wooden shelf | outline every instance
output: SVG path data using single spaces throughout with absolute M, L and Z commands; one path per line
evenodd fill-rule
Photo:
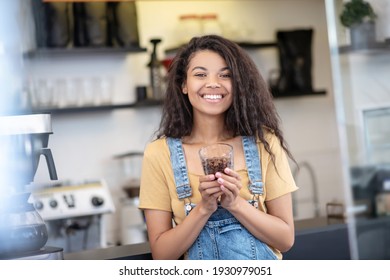
M 38 48 L 34 50 L 29 51 L 24 55 L 27 57 L 50 56 L 67 55 L 82 55 L 84 56 L 90 54 L 99 54 L 106 55 L 116 54 L 137 53 L 144 52 L 148 49 L 137 46 L 130 47 L 84 47 L 76 48 L 78 47 L 70 48 Z
M 274 48 L 278 46 L 277 42 L 236 42 L 238 45 L 246 49 L 255 49 L 270 48 Z
M 120 109 L 139 108 L 152 107 L 161 105 L 163 101 L 161 100 L 146 100 L 146 101 L 131 103 L 117 104 L 113 104 L 94 106 L 84 106 L 74 107 L 52 108 L 38 108 L 32 109 L 30 113 L 41 113 L 62 114 L 77 113 L 100 112 L 108 112 L 114 110 Z
M 390 42 L 388 39 L 384 42 L 379 42 L 372 45 L 368 48 L 362 49 L 356 49 L 351 46 L 340 46 L 339 48 L 339 52 L 343 54 L 344 53 L 375 53 L 386 52 L 390 51 Z
M 273 95 L 275 99 L 281 98 L 296 97 L 302 96 L 303 97 L 317 96 L 322 95 L 326 95 L 326 90 L 316 90 L 309 92 L 298 91 L 284 92 L 276 92 L 274 89 L 273 91 Z

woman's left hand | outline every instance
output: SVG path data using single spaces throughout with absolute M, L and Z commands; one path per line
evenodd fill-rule
M 228 210 L 234 208 L 238 203 L 239 196 L 239 192 L 242 187 L 241 179 L 238 173 L 233 170 L 229 168 L 225 168 L 224 173 L 218 171 L 215 175 L 223 193 L 220 200 L 221 206 Z

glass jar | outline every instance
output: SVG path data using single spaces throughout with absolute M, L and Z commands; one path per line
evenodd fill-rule
M 41 217 L 32 204 L 27 202 L 30 193 L 24 193 L 22 194 L 15 195 L 8 199 L 3 201 L 0 211 L 0 253 L 16 253 L 33 251 L 41 249 L 46 243 L 48 239 L 48 233 L 46 225 Z

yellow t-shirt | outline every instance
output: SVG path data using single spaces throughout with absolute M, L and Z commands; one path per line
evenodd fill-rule
M 148 144 L 145 149 L 144 154 L 140 187 L 140 193 L 139 208 L 161 210 L 171 212 L 175 223 L 180 224 L 185 217 L 184 205 L 190 200 L 179 200 L 177 195 L 173 171 L 171 165 L 169 148 L 165 137 L 154 141 Z M 261 142 L 257 142 L 260 152 L 261 157 L 262 177 L 264 185 L 264 193 L 259 198 L 259 211 L 267 212 L 265 202 L 274 199 L 297 189 L 290 168 L 286 154 L 282 148 L 278 139 L 273 133 L 266 133 L 266 138 L 270 145 L 271 149 L 275 156 L 277 171 L 269 154 L 265 149 Z M 189 174 L 190 185 L 192 189 L 192 197 L 190 197 L 191 202 L 196 204 L 202 199 L 198 189 L 200 174 L 192 174 L 189 170 Z M 245 199 L 250 200 L 253 196 L 248 189 L 249 179 L 246 169 L 236 170 L 239 173 L 242 180 L 242 187 L 239 194 Z M 280 253 L 276 252 L 280 256 Z

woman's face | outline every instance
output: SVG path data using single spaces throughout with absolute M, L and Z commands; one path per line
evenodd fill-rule
M 195 53 L 189 63 L 187 73 L 187 79 L 184 84 L 182 89 L 184 94 L 188 94 L 189 100 L 193 107 L 194 114 L 215 115 L 220 115 L 225 113 L 227 109 L 231 106 L 233 98 L 232 95 L 232 83 L 231 72 L 223 58 L 216 52 L 206 50 Z

